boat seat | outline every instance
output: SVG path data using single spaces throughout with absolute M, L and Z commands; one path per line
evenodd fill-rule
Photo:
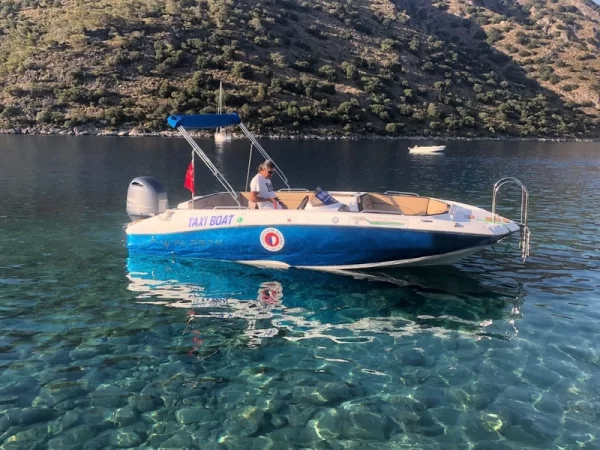
M 423 216 L 445 214 L 450 210 L 450 205 L 442 201 L 425 197 L 418 197 L 407 195 L 391 195 L 372 193 L 361 195 L 358 199 L 359 211 L 371 211 L 396 212 L 405 215 Z
M 238 200 L 243 207 L 249 207 L 250 201 L 250 193 L 248 192 L 238 192 Z
M 371 199 L 369 194 L 364 194 L 360 196 L 359 196 L 357 200 L 358 206 L 359 211 L 366 210 L 373 210 L 373 207 Z
M 178 207 L 179 209 L 184 204 L 188 206 L 184 209 L 209 209 L 231 207 L 237 207 L 237 205 L 231 196 L 227 193 L 217 193 L 201 198 L 194 198 L 193 201 L 188 201 L 179 205 Z M 240 200 L 238 196 L 238 201 Z
M 450 211 L 450 205 L 446 203 L 439 200 L 434 199 L 430 199 L 427 208 L 426 215 L 432 215 L 445 214 Z
M 302 208 L 298 208 L 305 200 L 308 195 L 306 191 L 302 192 L 294 191 L 277 191 L 276 193 L 278 198 L 286 205 L 288 209 L 303 209 L 306 204 L 306 202 Z M 243 207 L 248 207 L 250 202 L 251 194 L 250 192 L 238 192 L 240 202 Z
M 450 205 L 442 201 L 426 197 L 418 197 L 403 195 L 389 195 L 373 193 L 360 195 L 357 200 L 359 211 L 371 211 L 394 212 L 406 215 L 418 215 L 423 216 L 445 214 L 450 210 Z M 218 193 L 201 199 L 197 198 L 193 200 L 193 207 L 191 200 L 180 205 L 187 205 L 186 209 L 204 209 L 225 208 L 229 207 L 236 208 L 236 204 L 228 193 Z M 323 206 L 322 202 L 312 193 L 278 191 L 278 196 L 288 209 L 304 209 L 309 201 L 313 207 Z M 250 192 L 238 192 L 238 200 L 243 209 L 250 206 Z

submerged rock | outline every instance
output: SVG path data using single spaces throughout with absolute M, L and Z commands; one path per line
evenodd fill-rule
M 370 412 L 358 411 L 356 412 L 351 412 L 345 425 L 344 432 L 345 437 L 366 440 L 384 441 L 389 439 L 390 435 L 400 433 L 402 430 L 399 425 L 388 417 L 379 415 Z
M 74 410 L 72 410 L 67 412 L 62 416 L 52 423 L 47 426 L 48 431 L 55 435 L 60 433 L 78 424 L 81 420 L 79 412 Z
M 133 396 L 128 399 L 129 404 L 135 409 L 140 412 L 143 413 L 155 410 L 160 408 L 164 406 L 162 399 L 151 395 L 138 394 Z
M 275 428 L 281 428 L 287 425 L 288 423 L 287 419 L 283 416 L 278 414 L 273 414 L 270 421 L 272 426 Z
M 122 427 L 136 422 L 138 415 L 134 409 L 130 406 L 126 406 L 116 410 L 113 417 L 113 421 L 120 427 Z
M 87 426 L 83 425 L 75 428 L 72 428 L 53 438 L 48 441 L 48 449 L 63 450 L 67 448 L 75 448 L 85 442 L 95 437 L 95 432 Z
M 44 386 L 40 391 L 39 395 L 32 401 L 32 406 L 39 407 L 52 407 L 65 400 L 85 396 L 88 392 L 80 386 L 77 382 L 55 381 Z
M 57 414 L 53 409 L 43 408 L 12 408 L 5 411 L 4 413 L 12 425 L 28 426 L 36 423 L 43 422 L 53 419 Z
M 324 405 L 338 402 L 342 402 L 350 398 L 351 394 L 350 389 L 346 383 L 336 382 L 330 383 L 320 383 L 316 386 L 296 386 L 293 390 L 293 398 L 295 402 L 309 404 L 320 405 Z
M 33 448 L 36 442 L 38 443 L 46 440 L 49 436 L 49 430 L 45 425 L 37 424 L 39 425 L 32 426 L 16 432 L 12 435 L 4 439 L 4 443 L 0 448 L 1 449 L 12 449 Z
M 205 424 L 210 423 L 217 420 L 218 416 L 211 410 L 201 407 L 190 407 L 188 408 L 183 408 L 177 411 L 175 415 L 178 422 L 184 425 L 195 423 Z
M 256 433 L 264 423 L 264 419 L 265 413 L 261 410 L 250 405 L 249 407 L 237 409 L 228 413 L 229 417 L 225 423 L 225 428 L 231 435 L 250 436 Z
M 159 450 L 162 449 L 166 450 L 169 449 L 186 449 L 193 448 L 193 443 L 192 438 L 189 433 L 181 432 L 174 435 L 168 439 L 162 442 L 158 447 Z
M 110 385 L 102 384 L 94 392 L 90 393 L 90 404 L 97 407 L 116 408 L 123 406 L 126 404 L 129 394 L 125 389 Z
M 4 433 L 7 430 L 12 426 L 12 422 L 10 420 L 7 416 L 3 416 L 5 417 L 0 417 L 0 433 Z
M 282 414 L 287 419 L 290 426 L 295 427 L 301 427 L 307 424 L 308 421 L 317 413 L 318 409 L 314 407 L 296 404 L 293 404 L 288 407 L 287 411 Z
M 110 444 L 118 448 L 127 448 L 139 446 L 142 442 L 141 438 L 136 432 L 128 430 L 113 430 L 110 435 Z
M 20 399 L 16 396 L 10 395 L 6 396 L 0 396 L 0 405 L 8 405 L 16 403 Z
M 309 421 L 307 425 L 308 430 L 315 440 L 319 440 L 326 441 L 339 439 L 343 435 L 344 419 L 345 421 L 344 413 L 332 408 L 330 408 L 318 413 L 315 418 Z

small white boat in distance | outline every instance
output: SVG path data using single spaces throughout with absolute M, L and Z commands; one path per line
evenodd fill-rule
M 446 147 L 447 146 L 440 145 L 442 146 L 419 146 L 409 147 L 409 149 L 410 153 L 419 154 L 426 154 L 439 153 L 444 151 Z
M 232 140 L 232 136 L 227 131 L 223 130 L 220 130 L 214 133 L 214 139 L 216 143 L 220 143 Z

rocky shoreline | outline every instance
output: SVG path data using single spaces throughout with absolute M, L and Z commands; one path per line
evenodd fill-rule
M 371 135 L 348 134 L 343 135 L 335 134 L 292 134 L 274 133 L 272 134 L 256 134 L 258 139 L 281 140 L 402 140 L 415 140 L 484 141 L 500 141 L 504 140 L 521 141 L 566 142 L 593 142 L 600 141 L 600 138 L 589 138 L 563 137 L 559 138 L 545 137 L 525 137 L 503 136 L 496 137 L 486 136 L 444 136 L 402 135 L 392 136 L 371 134 Z M 146 132 L 135 129 L 110 130 L 95 128 L 80 128 L 76 127 L 67 129 L 57 128 L 15 127 L 6 129 L 0 129 L 0 135 L 79 136 L 131 137 L 156 137 L 177 138 L 182 137 L 175 131 L 170 130 L 155 132 Z M 201 139 L 212 139 L 214 133 L 193 131 L 188 131 L 193 137 Z M 240 133 L 233 133 L 233 139 L 245 139 L 244 135 Z

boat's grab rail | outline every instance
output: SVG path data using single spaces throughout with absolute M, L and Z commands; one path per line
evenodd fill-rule
M 278 192 L 309 192 L 309 190 L 305 188 L 281 188 L 283 189 L 279 189 Z
M 521 230 L 521 237 L 519 247 L 521 249 L 523 261 L 525 261 L 530 255 L 530 239 L 531 233 L 528 227 L 528 215 L 529 193 L 524 184 L 519 180 L 513 177 L 504 177 L 496 182 L 493 188 L 492 211 L 492 217 L 495 223 L 501 217 L 496 213 L 497 195 L 501 187 L 507 184 L 517 184 L 521 189 L 521 201 L 520 222 L 517 222 Z
M 405 195 L 418 197 L 421 196 L 417 193 L 409 192 L 405 192 L 392 190 L 388 190 L 383 193 L 385 195 Z

